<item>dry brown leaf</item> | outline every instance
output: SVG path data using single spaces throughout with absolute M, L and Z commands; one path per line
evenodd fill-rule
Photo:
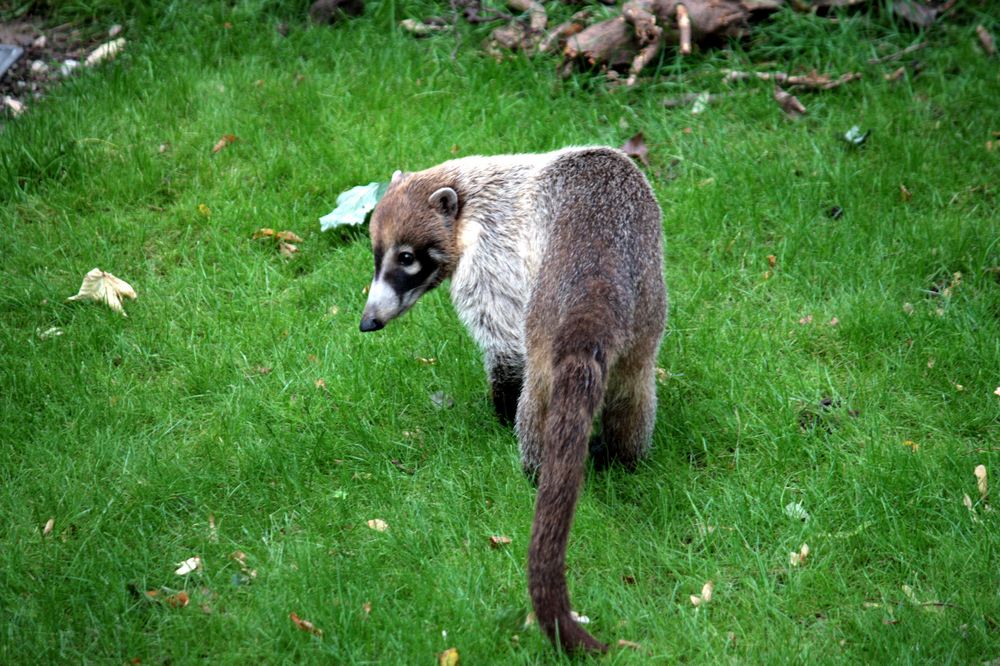
M 902 445 L 908 447 L 914 452 L 919 451 L 919 445 L 912 440 L 906 440 L 902 442 Z
M 988 488 L 987 471 L 985 465 L 980 464 L 975 467 L 974 474 L 977 480 L 977 488 L 982 501 L 986 500 L 988 493 Z
M 279 241 L 279 251 L 280 255 L 284 257 L 289 258 L 299 251 L 296 245 L 282 241 Z
M 491 547 L 495 548 L 499 548 L 503 546 L 508 545 L 512 543 L 512 538 L 505 536 L 490 536 L 489 540 Z
M 87 273 L 77 294 L 68 298 L 67 301 L 92 300 L 104 303 L 113 310 L 127 317 L 122 306 L 122 298 L 137 299 L 137 294 L 130 284 L 99 268 L 95 268 Z
M 252 239 L 255 240 L 262 238 L 274 237 L 276 232 L 271 228 L 261 228 L 253 233 Z
M 804 565 L 810 553 L 810 549 L 808 545 L 803 543 L 798 552 L 794 552 L 790 553 L 790 565 L 794 567 Z
M 388 528 L 388 524 L 384 520 L 380 519 L 373 519 L 367 521 L 368 527 L 376 531 L 381 532 L 385 532 Z
M 773 97 L 787 116 L 793 119 L 796 119 L 807 113 L 807 110 L 795 96 L 785 91 L 779 86 L 776 85 L 774 90 Z
M 232 134 L 225 134 L 215 143 L 212 149 L 212 153 L 217 153 L 227 146 L 233 143 L 238 140 L 236 136 Z
M 902 201 L 907 202 L 912 199 L 912 194 L 908 188 L 902 183 L 899 186 L 900 195 Z
M 832 317 L 829 323 L 829 326 L 834 327 L 838 326 L 840 322 L 838 318 L 834 316 L 835 317 Z
M 811 324 L 813 320 L 813 316 L 811 314 L 807 314 L 797 322 L 801 325 L 807 325 Z
M 54 527 L 54 517 L 50 517 L 46 522 L 43 527 L 42 534 L 43 537 L 48 536 L 52 531 Z
M 300 630 L 307 632 L 320 637 L 323 635 L 323 631 L 308 621 L 300 618 L 294 611 L 289 614 L 290 618 Z
M 628 156 L 639 161 L 645 166 L 649 166 L 648 153 L 648 148 L 645 143 L 643 133 L 639 132 L 627 140 L 621 149 Z
M 439 666 L 457 666 L 460 662 L 460 656 L 457 648 L 450 648 L 437 655 L 438 657 L 438 662 Z
M 362 609 L 365 614 L 366 615 L 370 615 L 372 609 L 372 605 L 371 602 L 367 601 L 363 604 Z
M 635 642 L 623 639 L 619 639 L 616 645 L 620 648 L 626 648 L 634 650 L 642 650 L 641 645 Z
M 189 597 L 187 593 L 183 591 L 177 593 L 166 598 L 165 602 L 172 607 L 177 608 L 182 608 L 187 606 L 189 602 Z
M 327 390 L 327 385 L 324 379 L 320 378 L 316 380 L 315 380 L 314 384 L 316 388 L 323 390 Z
M 286 230 L 275 233 L 274 235 L 278 240 L 283 241 L 297 243 L 303 242 L 303 239 L 290 230 Z
M 238 563 L 242 572 L 251 578 L 257 578 L 257 570 L 250 568 L 247 563 L 247 555 L 242 551 L 238 550 L 231 553 L 230 558 Z
M 776 267 L 777 259 L 775 255 L 768 255 L 767 260 L 769 267 L 774 268 Z

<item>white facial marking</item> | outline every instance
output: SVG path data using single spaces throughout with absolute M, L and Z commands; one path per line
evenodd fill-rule
M 381 318 L 388 314 L 394 313 L 399 306 L 399 297 L 394 289 L 381 279 L 376 279 L 371 284 L 365 309 L 366 312 L 371 312 L 376 316 Z

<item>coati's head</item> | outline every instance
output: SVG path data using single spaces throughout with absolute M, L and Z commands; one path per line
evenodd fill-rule
M 393 175 L 389 188 L 374 210 L 370 225 L 375 270 L 360 325 L 361 332 L 380 330 L 391 320 L 405 313 L 421 295 L 440 284 L 452 271 L 457 260 L 454 236 L 455 223 L 459 212 L 459 198 L 454 188 L 442 185 L 441 179 L 420 173 L 407 175 L 397 171 Z

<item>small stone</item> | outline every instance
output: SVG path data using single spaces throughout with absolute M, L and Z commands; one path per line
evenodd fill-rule
M 31 72 L 35 74 L 42 74 L 46 73 L 49 69 L 48 65 L 44 61 L 40 60 L 36 60 L 31 63 L 30 68 Z
M 59 72 L 62 76 L 67 76 L 71 74 L 74 70 L 80 66 L 80 62 L 76 60 L 72 59 L 67 59 L 60 65 Z

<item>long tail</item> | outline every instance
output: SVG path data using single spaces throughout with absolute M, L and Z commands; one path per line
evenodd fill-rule
M 567 652 L 586 651 L 607 651 L 607 646 L 598 641 L 572 619 L 565 572 L 565 560 L 568 538 L 584 473 L 584 467 L 594 415 L 603 398 L 607 380 L 607 359 L 602 345 L 595 345 L 587 352 L 581 351 L 570 353 L 556 360 L 552 380 L 552 388 L 543 437 L 544 451 L 528 560 L 529 591 L 538 622 L 551 641 Z

